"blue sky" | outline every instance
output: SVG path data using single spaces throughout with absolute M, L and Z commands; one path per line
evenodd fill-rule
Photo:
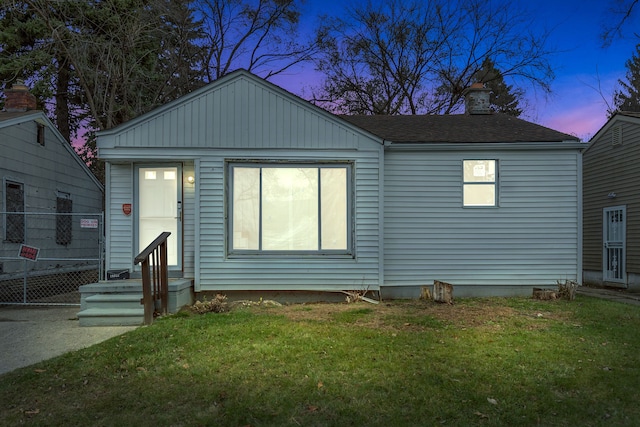
M 548 47 L 558 52 L 550 58 L 556 75 L 552 88 L 552 94 L 548 96 L 527 89 L 530 108 L 526 113 L 526 119 L 587 140 L 605 124 L 607 106 L 600 93 L 610 102 L 618 79 L 625 79 L 625 62 L 634 54 L 635 46 L 640 40 L 633 36 L 633 28 L 627 27 L 627 38 L 615 40 L 609 48 L 603 48 L 600 37 L 610 2 L 599 0 L 540 0 L 536 2 L 521 3 L 531 12 L 541 29 L 552 29 Z M 290 91 L 304 97 L 304 90 L 314 78 L 313 67 L 309 65 L 302 70 L 273 80 L 277 84 Z M 331 14 L 338 13 L 347 2 L 336 0 L 307 0 L 304 25 L 311 26 L 314 20 L 308 18 L 324 13 Z

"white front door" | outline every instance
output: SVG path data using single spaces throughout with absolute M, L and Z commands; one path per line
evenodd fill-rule
M 618 282 L 625 283 L 626 269 L 625 271 L 626 243 L 626 206 L 617 206 L 615 207 L 604 208 L 603 213 L 603 280 L 607 282 Z
M 163 232 L 171 232 L 167 241 L 168 247 L 168 263 L 170 270 L 180 270 L 182 266 L 182 238 L 181 234 L 182 228 L 182 198 L 181 177 L 182 171 L 179 166 L 140 166 L 138 170 L 138 254 L 144 249 Z

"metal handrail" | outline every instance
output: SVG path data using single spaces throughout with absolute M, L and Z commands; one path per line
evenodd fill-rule
M 168 270 L 167 239 L 171 233 L 169 232 L 163 232 L 138 255 L 134 259 L 134 265 L 141 263 L 142 277 L 143 297 L 141 301 L 144 307 L 144 324 L 149 325 L 153 323 L 154 316 L 160 314 L 166 314 L 168 305 Z M 156 301 L 160 301 L 160 308 L 156 307 Z

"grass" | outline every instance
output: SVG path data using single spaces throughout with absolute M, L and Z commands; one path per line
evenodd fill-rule
M 249 307 L 222 314 L 176 314 L 98 345 L 0 376 L 0 425 L 200 426 L 205 425 L 238 426 L 343 426 L 347 425 L 388 426 L 429 425 L 472 426 L 522 425 L 531 426 L 632 426 L 640 424 L 640 406 L 636 402 L 640 383 L 640 307 L 580 296 L 576 301 L 537 301 L 529 299 L 463 299 L 450 306 L 418 301 L 406 301 L 378 304 L 321 304 L 274 307 Z

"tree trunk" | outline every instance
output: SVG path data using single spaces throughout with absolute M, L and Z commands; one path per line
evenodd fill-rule
M 58 69 L 56 85 L 55 102 L 56 127 L 69 143 L 71 142 L 71 132 L 68 93 L 69 87 L 70 75 L 67 62 L 60 55 L 57 59 L 58 65 Z
M 437 281 L 439 280 L 434 280 L 434 284 L 433 301 L 440 302 L 449 304 L 453 304 L 453 285 L 445 282 Z

